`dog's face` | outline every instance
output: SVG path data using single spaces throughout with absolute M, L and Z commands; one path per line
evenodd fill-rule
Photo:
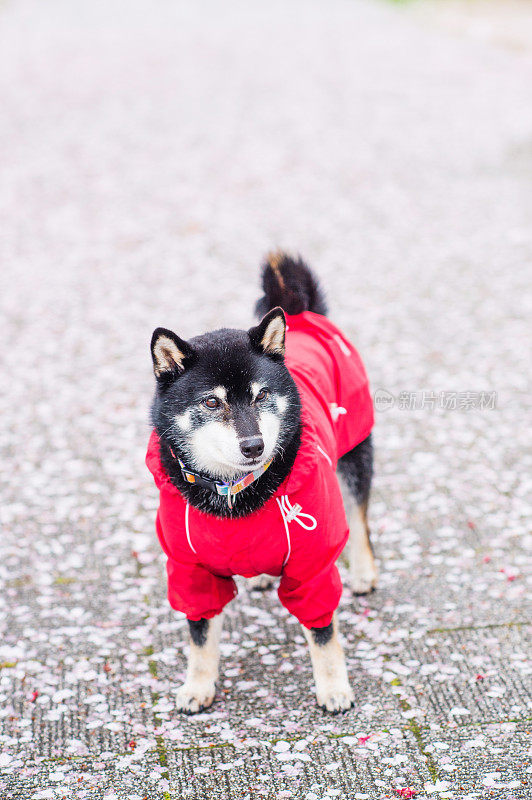
M 152 418 L 157 431 L 181 456 L 187 467 L 214 477 L 230 480 L 261 467 L 283 449 L 292 436 L 299 419 L 299 400 L 296 387 L 284 363 L 285 319 L 281 309 L 272 309 L 257 326 L 247 331 L 225 329 L 184 341 L 167 329 L 159 328 L 153 334 L 151 346 L 157 389 L 152 411 Z

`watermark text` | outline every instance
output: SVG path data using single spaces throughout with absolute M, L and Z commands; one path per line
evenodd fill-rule
M 421 410 L 456 410 L 460 411 L 481 410 L 493 410 L 497 408 L 497 391 L 415 391 L 403 390 L 394 394 L 385 389 L 377 389 L 374 393 L 374 403 L 376 411 L 385 411 L 393 408 L 410 411 Z

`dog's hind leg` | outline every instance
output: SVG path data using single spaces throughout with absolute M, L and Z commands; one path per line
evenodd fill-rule
M 337 635 L 337 622 L 335 613 L 332 621 L 328 626 L 320 628 L 303 629 L 309 645 L 315 683 L 317 703 L 323 709 L 333 713 L 337 713 L 348 710 L 354 703 L 354 693 L 349 684 L 344 654 Z
M 349 583 L 352 590 L 355 594 L 367 594 L 376 588 L 378 573 L 370 540 L 370 534 L 366 517 L 366 506 L 356 506 L 349 519 L 350 535 L 347 547 L 347 553 L 349 564 Z
M 370 436 L 342 457 L 338 463 L 338 473 L 344 493 L 350 531 L 350 535 L 346 550 L 349 566 L 349 581 L 352 591 L 357 594 L 365 594 L 373 590 L 377 584 L 378 573 L 370 540 L 370 533 L 367 521 L 367 513 L 373 470 L 373 448 Z
M 211 705 L 215 695 L 215 686 L 218 675 L 219 655 L 219 642 L 222 629 L 223 613 L 211 619 L 201 619 L 197 621 L 188 620 L 190 636 L 190 648 L 185 682 L 176 692 L 176 703 L 178 711 L 188 714 L 198 713 Z
M 259 591 L 263 591 L 268 590 L 272 586 L 274 581 L 274 577 L 270 575 L 266 574 L 260 574 L 249 579 L 248 584 L 251 590 Z

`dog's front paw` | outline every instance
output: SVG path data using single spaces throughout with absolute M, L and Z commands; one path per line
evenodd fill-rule
M 335 714 L 344 712 L 350 709 L 354 704 L 354 692 L 348 684 L 337 686 L 332 686 L 322 690 L 318 690 L 316 694 L 318 706 L 327 712 Z
M 348 581 L 350 587 L 354 594 L 361 595 L 367 594 L 371 592 L 376 588 L 378 577 L 378 570 L 373 560 L 368 560 L 350 569 Z
M 249 579 L 249 585 L 252 590 L 264 591 L 270 588 L 273 584 L 274 578 L 267 574 L 260 574 Z
M 213 702 L 215 694 L 215 685 L 213 681 L 206 683 L 185 683 L 176 691 L 176 707 L 178 711 L 187 714 L 194 714 L 202 711 L 209 707 Z

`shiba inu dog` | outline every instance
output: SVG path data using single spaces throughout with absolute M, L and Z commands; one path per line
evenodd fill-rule
M 342 589 L 335 561 L 347 546 L 350 586 L 355 593 L 367 593 L 375 587 L 377 576 L 367 521 L 373 457 L 371 438 L 373 411 L 366 373 L 356 349 L 326 317 L 325 302 L 315 277 L 303 261 L 277 252 L 269 256 L 263 267 L 263 296 L 256 306 L 263 319 L 249 330 L 220 329 L 185 341 L 169 329 L 156 328 L 150 345 L 157 387 L 151 413 L 153 428 L 146 461 L 161 494 L 156 526 L 160 542 L 167 556 L 168 595 L 171 606 L 187 615 L 190 633 L 190 651 L 185 684 L 178 690 L 177 707 L 185 713 L 196 713 L 214 702 L 223 607 L 236 595 L 235 574 L 250 578 L 259 589 L 267 586 L 279 575 L 279 600 L 300 621 L 309 644 L 318 704 L 332 713 L 349 709 L 353 702 L 335 616 Z

